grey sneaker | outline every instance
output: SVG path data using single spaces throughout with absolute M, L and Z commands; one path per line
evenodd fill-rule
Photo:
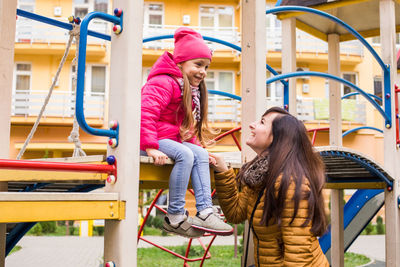
M 200 215 L 198 212 L 196 215 L 193 219 L 193 223 L 192 227 L 210 233 L 218 235 L 222 235 L 225 236 L 233 234 L 233 227 L 223 221 L 222 217 L 218 213 L 214 211 L 213 213 L 210 213 L 206 215 Z
M 176 225 L 172 225 L 170 222 L 169 218 L 166 216 L 164 217 L 163 228 L 165 231 L 170 233 L 177 234 L 184 237 L 191 238 L 196 238 L 202 236 L 203 236 L 204 232 L 203 230 L 192 228 L 193 218 L 188 216 L 188 212 L 186 211 L 184 220 L 179 223 Z

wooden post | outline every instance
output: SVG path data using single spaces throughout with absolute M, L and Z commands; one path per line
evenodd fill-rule
M 250 134 L 249 124 L 260 119 L 267 107 L 265 105 L 266 101 L 266 40 L 265 17 L 266 4 L 264 0 L 246 0 L 242 2 L 242 14 L 241 18 L 242 28 L 242 47 L 241 64 L 242 81 L 241 85 L 242 91 L 241 93 L 242 97 L 242 133 L 241 137 L 242 149 L 242 163 L 247 162 L 254 158 L 255 154 L 245 143 Z M 243 262 L 245 257 L 242 258 L 242 266 L 254 265 L 254 257 L 252 235 L 247 238 L 248 224 L 247 221 L 244 233 L 244 245 L 250 237 L 247 265 Z
M 17 0 L 0 0 L 0 75 L 0 99 L 1 103 L 0 106 L 0 119 L 1 123 L 0 140 L 0 158 L 9 158 L 10 128 L 12 84 L 13 77 L 14 55 L 15 30 L 16 26 L 16 14 Z M 6 229 L 6 224 L 0 224 L 0 267 L 5 267 Z M 0 191 L 7 191 L 8 189 L 7 183 L 0 183 Z
M 137 266 L 137 242 L 138 208 L 139 174 L 140 160 L 139 153 L 141 84 L 142 72 L 142 39 L 143 17 L 143 1 L 115 0 L 113 8 L 121 8 L 123 12 L 123 32 L 119 35 L 112 34 L 110 73 L 110 87 L 109 116 L 110 120 L 119 120 L 119 146 L 114 149 L 108 148 L 108 154 L 117 157 L 118 175 L 116 184 L 106 186 L 106 192 L 118 192 L 121 200 L 126 202 L 126 210 L 125 219 L 121 221 L 107 220 L 105 224 L 104 253 L 104 262 L 112 261 L 118 266 Z
M 397 74 L 395 35 L 395 2 L 392 0 L 380 0 L 380 24 L 381 46 L 381 55 L 384 63 L 390 65 L 391 68 L 390 73 L 391 80 L 390 85 L 392 97 L 389 100 L 384 97 L 384 101 L 391 101 L 392 109 L 392 126 L 389 130 L 384 127 L 384 163 L 385 169 L 395 178 L 392 191 L 385 190 L 385 213 L 386 235 L 386 266 L 400 267 L 400 236 L 400 217 L 399 210 L 397 206 L 397 198 L 400 192 L 399 184 L 400 166 L 400 150 L 396 148 L 396 132 L 395 122 L 396 118 L 394 110 L 394 96 L 395 96 L 393 83 Z
M 296 18 L 292 17 L 293 18 L 287 18 L 282 20 L 282 73 L 296 72 L 296 64 Z M 297 117 L 297 105 L 296 78 L 289 78 L 289 112 L 293 115 Z
M 331 266 L 344 267 L 344 243 L 343 220 L 343 190 L 332 189 L 331 194 Z M 329 110 L 330 124 L 329 137 L 331 146 L 342 146 L 342 133 L 341 110 L 341 90 L 340 84 L 331 80 L 329 82 Z M 328 34 L 328 73 L 340 77 L 340 51 L 339 34 Z

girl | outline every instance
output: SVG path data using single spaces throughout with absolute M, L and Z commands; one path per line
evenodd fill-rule
M 182 27 L 177 29 L 174 36 L 175 44 L 173 55 L 166 52 L 156 61 L 150 72 L 146 84 L 142 87 L 141 120 L 141 154 L 153 157 L 155 165 L 163 165 L 168 157 L 172 158 L 175 163 L 169 179 L 169 204 L 163 226 L 166 231 L 173 232 L 186 237 L 199 237 L 206 231 L 216 234 L 227 235 L 232 234 L 233 228 L 221 220 L 218 214 L 214 213 L 212 207 L 209 163 L 210 159 L 207 151 L 200 146 L 208 142 L 207 136 L 213 133 L 208 127 L 207 118 L 207 92 L 204 80 L 212 55 L 211 51 L 205 43 L 201 35 L 188 28 Z M 185 202 L 185 195 L 190 177 L 195 194 L 197 213 L 194 218 L 189 217 L 184 208 Z
M 326 220 L 322 190 L 325 179 L 323 162 L 318 154 L 314 152 L 305 128 L 301 122 L 281 108 L 274 107 L 266 111 L 260 121 L 250 124 L 251 134 L 246 142 L 257 154 L 256 158 L 242 167 L 237 177 L 242 189 L 239 191 L 233 170 L 227 168 L 225 163 L 220 156 L 214 155 L 216 162 L 214 168 L 218 173 L 214 176 L 220 204 L 228 221 L 235 223 L 240 223 L 247 219 L 254 234 L 254 250 L 256 266 L 330 266 L 319 245 L 317 237 L 323 234 L 326 229 Z

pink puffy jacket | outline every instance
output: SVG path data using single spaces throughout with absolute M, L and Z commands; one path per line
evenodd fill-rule
M 176 78 L 181 78 L 182 74 L 178 66 L 174 63 L 172 54 L 165 52 L 154 64 L 149 74 L 146 84 L 142 87 L 141 104 L 141 120 L 140 143 L 140 149 L 144 151 L 148 148 L 159 149 L 158 140 L 165 139 L 170 139 L 178 142 L 182 142 L 180 135 L 179 130 L 184 118 L 182 102 L 182 95 L 180 86 Z M 194 138 L 188 142 L 199 144 L 196 138 Z

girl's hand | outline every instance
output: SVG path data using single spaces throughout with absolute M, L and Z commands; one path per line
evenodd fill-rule
M 168 156 L 162 152 L 156 149 L 152 149 L 150 148 L 145 150 L 148 155 L 149 156 L 153 158 L 155 166 L 156 165 L 164 165 L 166 161 L 168 158 Z
M 210 158 L 213 158 L 213 161 L 210 160 L 210 162 L 213 166 L 215 171 L 218 172 L 223 172 L 228 170 L 228 168 L 225 162 L 225 161 L 221 155 L 209 153 Z M 214 162 L 215 160 L 215 164 Z

